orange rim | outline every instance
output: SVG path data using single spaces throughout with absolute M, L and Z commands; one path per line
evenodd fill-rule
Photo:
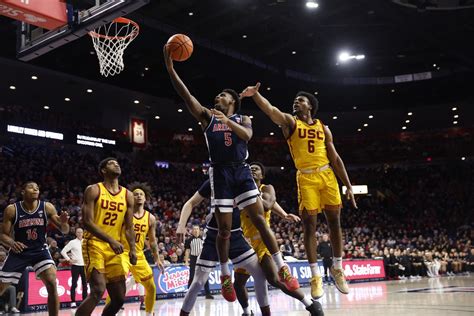
M 112 40 L 121 40 L 126 39 L 131 37 L 135 38 L 139 33 L 140 28 L 138 24 L 132 20 L 123 17 L 119 17 L 115 19 L 111 22 L 125 24 L 131 24 L 135 27 L 134 28 L 131 33 L 125 36 L 112 36 L 100 34 L 94 31 L 90 31 L 89 34 L 92 37 L 105 39 Z

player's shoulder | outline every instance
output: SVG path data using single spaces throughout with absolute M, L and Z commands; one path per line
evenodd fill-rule
M 17 203 L 12 203 L 8 205 L 7 205 L 4 210 L 4 212 L 10 212 L 15 210 L 16 208 L 15 204 Z

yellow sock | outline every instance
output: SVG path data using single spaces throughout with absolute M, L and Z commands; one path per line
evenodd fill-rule
M 110 296 L 108 295 L 106 296 L 105 305 L 108 305 L 111 301 Z
M 143 282 L 142 280 L 141 284 L 144 286 L 145 290 L 145 309 L 147 313 L 152 313 L 154 308 L 154 306 L 156 299 L 156 285 L 155 285 L 153 277 L 151 277 L 151 278 Z

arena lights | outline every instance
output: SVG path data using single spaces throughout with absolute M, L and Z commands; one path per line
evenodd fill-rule
M 373 119 L 375 117 L 373 115 L 369 115 L 368 117 L 369 119 Z
M 453 111 L 457 111 L 457 107 L 453 107 L 452 110 Z
M 138 100 L 134 100 L 135 105 L 136 104 L 139 104 L 141 102 Z
M 160 118 L 160 116 L 155 116 L 154 118 L 157 120 L 161 119 Z
M 337 116 L 332 116 L 334 117 L 331 119 L 336 120 L 339 118 Z
M 115 127 L 113 130 L 112 128 L 112 132 L 116 132 L 116 131 Z
M 296 51 L 293 51 L 291 52 L 293 56 L 294 55 L 296 54 Z
M 252 119 L 255 117 L 252 115 L 250 115 L 249 118 Z
M 274 132 L 270 132 L 270 136 L 274 136 Z
M 195 14 L 193 12 L 189 12 L 188 14 L 189 16 L 193 16 Z
M 457 125 L 458 123 L 458 121 L 453 121 L 453 125 Z
M 357 106 L 353 106 L 353 110 L 357 110 Z
M 455 115 L 453 116 L 455 119 L 459 117 L 459 115 Z
M 91 93 L 94 91 L 91 89 L 87 89 L 87 91 L 86 89 L 87 93 Z
M 318 95 L 318 91 L 315 91 L 314 94 L 317 95 Z
M 35 75 L 34 75 L 32 76 L 31 77 L 32 80 L 36 80 L 39 78 Z
M 315 9 L 319 7 L 319 5 L 316 1 L 312 0 L 308 0 L 307 2 L 306 0 L 306 7 L 309 9 Z
M 45 106 L 43 107 L 45 110 L 49 110 L 51 108 L 49 106 Z
M 183 111 L 180 107 L 177 111 L 180 113 L 183 112 Z
M 51 132 L 52 131 L 39 130 L 30 128 L 11 125 L 7 125 L 7 132 L 32 136 L 46 138 L 59 140 L 63 140 L 65 136 L 61 133 Z
M 116 141 L 114 140 L 107 139 L 89 136 L 81 135 L 76 135 L 76 143 L 80 145 L 82 145 L 94 147 L 98 147 L 103 148 L 104 143 L 105 144 L 110 145 L 116 145 Z
M 361 60 L 365 59 L 365 55 L 361 54 L 357 55 L 351 55 L 347 52 L 344 51 L 339 54 L 338 58 L 340 62 L 344 63 L 352 59 Z
M 67 102 L 71 101 L 72 100 L 68 97 L 67 96 L 64 100 Z
M 200 122 L 198 122 L 198 125 L 202 125 L 202 123 Z
M 9 87 L 10 90 L 15 90 L 16 88 L 16 87 L 12 85 L 10 86 Z
M 188 128 L 188 131 L 191 132 L 194 130 L 192 128 Z
M 395 89 L 391 89 L 391 93 L 394 93 L 395 91 Z
M 271 87 L 267 87 L 266 90 L 269 91 L 271 90 Z
M 466 160 L 466 157 L 462 156 L 464 157 L 461 157 L 461 159 L 462 161 Z
M 244 34 L 243 36 L 242 34 L 242 38 L 246 39 L 247 37 L 248 36 Z
M 412 112 L 408 112 L 407 114 L 408 116 L 412 116 L 414 114 Z
M 406 130 L 407 127 L 406 126 L 402 126 L 402 130 Z
M 360 128 L 358 128 L 357 131 L 360 132 L 363 130 Z
M 281 166 L 280 169 L 283 170 L 286 168 L 283 166 Z
M 366 123 L 362 126 L 367 127 L 369 125 Z
M 406 120 L 405 123 L 410 123 L 410 120 Z

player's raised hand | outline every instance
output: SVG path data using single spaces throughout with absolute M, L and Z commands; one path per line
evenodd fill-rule
M 166 67 L 169 69 L 173 67 L 173 61 L 168 50 L 168 46 L 165 44 L 163 48 L 163 53 Z
M 286 221 L 294 223 L 297 223 L 301 221 L 301 218 L 293 214 L 287 214 L 287 216 L 285 218 Z
M 22 252 L 24 251 L 22 250 L 29 248 L 24 244 L 20 242 L 16 241 L 9 245 L 13 252 L 18 254 Z
M 130 262 L 132 265 L 136 265 L 137 263 L 137 258 L 136 251 L 130 251 L 129 254 L 129 258 Z
M 59 217 L 61 223 L 64 224 L 68 223 L 69 217 L 68 213 L 65 211 L 63 211 Z
M 245 97 L 250 97 L 254 95 L 258 92 L 260 85 L 261 85 L 259 81 L 255 86 L 249 86 L 243 90 L 240 94 L 240 97 L 241 99 Z
M 223 123 L 226 124 L 228 122 L 229 118 L 222 112 L 216 109 L 211 109 L 211 112 L 215 117 L 217 119 Z
M 346 197 L 351 203 L 352 207 L 356 209 L 358 208 L 355 199 L 355 197 L 353 193 L 352 188 L 347 188 L 346 193 Z
M 115 240 L 112 240 L 109 244 L 114 252 L 117 254 L 119 254 L 123 253 L 124 249 L 124 246 L 119 242 Z

